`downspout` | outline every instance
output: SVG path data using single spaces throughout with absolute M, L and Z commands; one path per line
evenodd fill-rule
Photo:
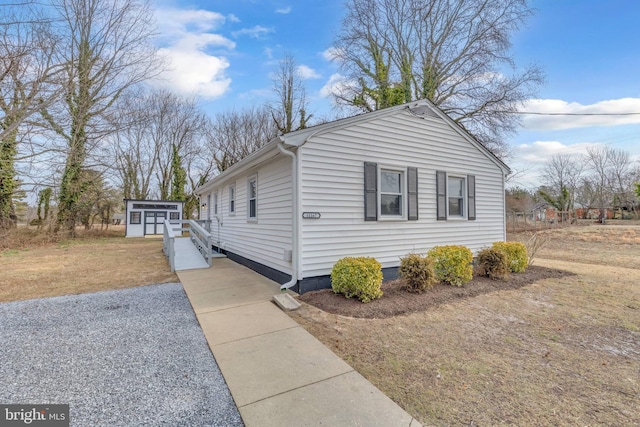
M 282 285 L 280 289 L 285 290 L 290 288 L 297 284 L 298 280 L 298 275 L 300 267 L 300 235 L 299 222 L 301 218 L 300 207 L 298 200 L 300 194 L 299 173 L 298 168 L 300 167 L 297 154 L 287 150 L 284 146 L 284 141 L 281 136 L 277 146 L 282 153 L 292 158 L 292 226 L 293 230 L 292 253 L 292 279 L 288 282 Z M 305 138 L 303 142 L 295 147 L 297 151 L 312 138 L 323 131 L 319 129 Z
M 298 226 L 299 218 L 298 212 L 299 208 L 298 203 L 298 161 L 296 154 L 284 148 L 284 145 L 282 139 L 277 144 L 279 150 L 284 154 L 292 158 L 292 163 L 292 273 L 290 281 L 281 285 L 280 290 L 283 291 L 289 289 L 298 283 L 298 271 L 299 267 L 298 262 L 299 240 L 299 230 Z

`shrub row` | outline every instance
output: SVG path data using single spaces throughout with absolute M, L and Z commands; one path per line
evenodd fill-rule
M 410 254 L 402 258 L 398 272 L 400 277 L 404 280 L 408 291 L 415 292 L 423 292 L 430 289 L 439 281 L 456 286 L 462 286 L 473 278 L 473 254 L 469 248 L 459 245 L 435 246 L 424 256 L 417 254 Z M 366 303 L 383 295 L 381 288 L 383 278 L 381 265 L 376 259 L 369 257 L 344 257 L 334 265 L 331 274 L 332 291 L 345 295 L 348 298 L 355 297 Z M 518 242 L 494 242 L 492 247 L 480 251 L 478 255 L 478 274 L 490 277 L 495 280 L 504 280 L 510 272 L 520 273 L 525 271 L 528 265 L 528 257 L 525 245 Z

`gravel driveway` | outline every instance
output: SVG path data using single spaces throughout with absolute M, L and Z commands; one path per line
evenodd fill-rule
M 70 404 L 71 426 L 121 426 L 144 425 L 197 426 L 243 426 L 241 418 L 181 285 L 177 284 L 164 284 L 121 290 L 0 304 L 0 404 Z

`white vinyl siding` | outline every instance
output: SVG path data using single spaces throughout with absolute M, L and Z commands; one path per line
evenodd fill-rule
M 221 195 L 219 202 L 221 207 L 219 215 L 220 227 L 214 220 L 211 231 L 214 243 L 219 241 L 222 249 L 291 275 L 291 261 L 284 261 L 284 251 L 292 249 L 291 159 L 287 157 L 282 156 L 261 165 L 259 169 L 254 169 L 251 173 L 230 177 L 228 181 L 218 183 L 211 191 L 215 198 L 216 192 Z M 259 176 L 259 186 L 256 200 L 256 212 L 259 216 L 259 221 L 248 221 L 246 216 L 239 213 L 249 212 L 249 179 Z M 229 213 L 229 183 L 235 184 L 235 215 Z
M 417 118 L 401 110 L 392 115 L 358 123 L 313 137 L 298 151 L 301 164 L 301 211 L 321 212 L 321 218 L 316 220 L 302 219 L 302 277 L 311 277 L 330 274 L 333 264 L 344 256 L 373 256 L 385 267 L 397 267 L 400 257 L 412 252 L 424 253 L 436 245 L 456 244 L 465 245 L 475 252 L 495 241 L 504 240 L 504 216 L 503 171 L 487 155 L 451 128 L 450 124 L 439 118 L 431 117 Z M 377 163 L 381 169 L 390 164 L 417 169 L 417 221 L 364 221 L 364 180 L 363 165 L 367 162 Z M 459 172 L 461 177 L 475 175 L 476 221 L 436 221 L 436 174 L 439 170 Z

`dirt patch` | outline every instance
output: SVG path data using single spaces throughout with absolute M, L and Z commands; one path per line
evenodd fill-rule
M 444 304 L 459 300 L 502 290 L 517 289 L 535 282 L 546 279 L 556 279 L 573 275 L 569 272 L 537 266 L 531 266 L 526 272 L 518 274 L 511 274 L 507 281 L 493 280 L 486 277 L 474 276 L 473 280 L 461 287 L 457 287 L 444 284 L 436 284 L 433 289 L 421 294 L 410 293 L 403 289 L 404 284 L 401 279 L 384 282 L 382 288 L 384 295 L 380 298 L 365 304 L 355 299 L 347 299 L 342 295 L 334 293 L 331 289 L 327 289 L 306 293 L 300 296 L 300 300 L 329 313 L 358 318 L 379 319 L 422 311 Z

